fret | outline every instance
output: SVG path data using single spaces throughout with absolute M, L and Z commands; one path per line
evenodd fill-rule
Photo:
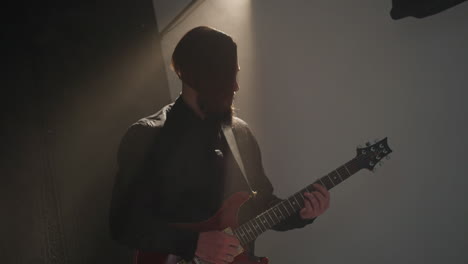
M 280 217 L 280 222 L 287 218 L 282 210 L 281 211 L 280 205 L 279 203 L 275 206 L 277 210 L 280 214 L 281 218 Z
M 259 234 L 260 236 L 260 233 L 258 233 L 258 230 L 255 226 L 255 224 L 254 219 L 252 219 L 247 223 L 250 223 L 250 225 L 252 229 L 255 236 L 254 238 L 254 240 L 256 236 L 257 238 Z
M 240 233 L 242 238 L 245 242 L 244 243 L 248 242 L 248 240 L 249 238 L 243 230 L 242 228 L 239 228 Z
M 245 229 L 247 232 L 247 234 L 249 238 L 249 240 L 253 240 L 255 237 L 253 233 L 252 234 L 251 229 L 248 225 L 248 221 L 245 225 L 244 223 Z
M 267 214 L 272 221 L 273 224 L 271 225 L 274 226 L 278 223 L 279 223 L 279 220 L 274 213 L 275 212 L 271 209 L 273 208 L 271 208 L 267 210 Z M 272 212 L 273 214 L 273 215 L 272 217 Z M 273 217 L 274 216 L 275 216 L 275 218 Z M 276 221 L 275 219 L 276 218 Z
M 254 220 L 255 219 L 252 219 L 249 221 L 251 226 L 252 226 L 252 230 L 254 231 L 255 235 L 255 237 L 258 237 L 261 233 L 262 232 L 258 232 L 258 227 L 257 229 L 256 224 Z
M 360 167 L 356 163 L 357 161 L 355 157 L 354 159 L 348 162 L 344 165 L 347 169 L 349 169 L 350 174 L 349 174 L 350 176 L 358 171 L 359 171 Z
M 273 206 L 273 211 L 279 220 L 278 223 L 282 221 L 285 217 L 281 214 L 281 211 L 279 211 L 276 205 L 274 208 Z M 278 217 L 278 214 L 276 212 L 278 211 L 280 213 L 280 217 Z
M 263 224 L 260 218 L 258 217 L 259 216 L 255 217 L 257 225 L 258 225 L 261 231 L 261 233 L 265 232 L 267 229 Z
M 239 226 L 237 229 L 239 230 L 239 234 L 240 233 L 242 238 L 243 238 L 245 242 L 249 242 L 247 241 L 250 239 L 247 233 L 245 232 L 244 225 Z
M 251 219 L 248 223 L 250 224 L 253 235 L 254 235 L 253 238 L 254 239 L 260 235 L 261 233 L 258 232 L 258 230 L 255 226 L 253 221 Z
M 254 222 L 260 231 L 260 234 L 264 232 L 265 231 L 259 223 L 258 220 L 257 216 L 256 218 L 253 219 Z
M 271 216 L 269 210 L 266 211 L 262 214 L 266 214 L 265 215 L 269 217 L 267 218 L 265 217 L 266 218 L 269 225 L 271 226 L 269 227 L 271 227 L 275 225 L 275 222 Z M 269 218 L 271 221 L 271 225 L 270 222 L 269 223 L 268 220 Z
M 289 217 L 291 214 L 284 203 L 284 202 L 283 200 L 280 204 L 285 208 L 288 215 Z
M 271 207 L 268 213 L 268 217 L 269 216 L 271 220 L 272 218 L 273 226 L 280 222 L 273 210 L 272 211 Z
M 262 220 L 261 216 L 258 216 L 258 218 L 262 224 L 265 230 L 264 231 L 268 230 L 270 227 L 268 227 L 265 225 L 266 221 L 264 219 Z
M 261 228 L 257 221 L 256 222 L 256 218 L 255 218 L 251 221 L 253 222 L 252 226 L 253 225 L 256 231 L 260 230 L 259 235 L 264 232 Z
M 329 190 L 332 188 L 333 188 L 333 183 L 331 183 L 331 179 L 330 181 L 329 177 L 326 176 L 321 178 L 322 180 L 322 182 L 326 183 L 323 186 Z
M 292 196 L 287 200 L 291 202 L 291 201 L 289 200 L 293 198 L 294 200 L 293 199 L 292 204 L 296 206 L 295 209 L 296 211 L 301 209 L 301 207 L 296 200 L 294 196 Z
M 328 177 L 333 185 L 332 187 L 336 186 L 331 177 L 330 178 L 330 174 L 325 175 Z
M 293 197 L 295 201 L 299 207 L 298 209 L 302 208 L 301 207 L 299 201 L 297 199 L 295 194 L 294 193 Z
M 256 236 L 257 238 L 258 234 L 254 231 L 256 231 L 254 225 L 253 227 L 252 221 L 249 221 L 246 223 L 248 227 L 249 227 L 252 232 L 254 236 L 254 240 Z
M 346 165 L 346 164 L 342 166 L 346 169 L 347 173 L 348 171 L 348 176 L 346 178 L 352 175 L 352 174 L 348 169 Z
M 330 175 L 335 186 L 342 182 L 338 177 L 339 177 L 339 175 L 336 170 L 335 171 L 329 174 L 329 177 Z
M 304 205 L 304 201 L 305 199 L 302 193 L 302 191 L 299 192 L 295 194 L 294 195 L 294 196 L 299 195 L 300 197 L 298 201 L 299 206 L 300 208 L 298 209 L 302 209 Z
M 240 242 L 241 244 L 245 244 L 245 241 L 244 241 L 242 236 L 241 235 L 239 231 L 241 230 L 237 230 L 237 229 L 233 231 L 233 233 Z
M 288 203 L 293 212 L 296 212 L 298 210 L 296 209 L 295 209 L 293 205 L 292 205 L 290 200 L 288 199 L 290 198 L 286 199 L 286 200 Z
M 288 217 L 290 215 L 287 212 L 287 210 L 285 210 L 284 206 L 281 205 L 283 205 L 282 202 L 279 202 L 276 206 L 280 212 L 284 219 Z
M 342 183 L 343 179 L 341 175 L 338 170 L 340 169 L 338 169 L 334 171 L 336 172 L 336 173 L 339 177 Z
M 294 206 L 298 204 L 297 203 L 295 200 L 291 200 L 293 199 L 293 196 L 289 197 L 287 199 L 292 208 L 294 208 L 295 212 L 297 210 L 299 210 Z
M 305 198 L 303 194 L 302 193 L 302 189 L 301 191 L 293 195 L 295 196 L 299 194 L 300 198 L 299 201 L 299 205 L 301 206 L 301 210 L 305 205 L 305 200 L 304 202 Z M 302 205 L 301 203 L 302 200 Z
M 344 180 L 351 176 L 351 174 L 349 174 L 349 172 L 345 166 L 341 166 L 338 170 L 343 179 Z
M 261 213 L 261 217 L 263 217 L 263 222 L 265 226 L 265 222 L 267 225 L 268 229 L 270 229 L 273 225 L 268 221 L 268 217 L 267 214 L 263 213 L 262 215 Z
M 320 181 L 320 184 L 325 187 L 327 186 L 325 184 L 322 180 L 323 176 L 321 179 L 320 177 L 318 181 Z M 328 188 L 327 187 L 327 189 L 328 189 Z

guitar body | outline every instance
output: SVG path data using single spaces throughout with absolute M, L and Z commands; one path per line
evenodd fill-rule
M 249 200 L 249 194 L 246 192 L 237 192 L 224 201 L 220 209 L 210 219 L 197 223 L 178 223 L 173 225 L 185 229 L 201 232 L 212 231 L 216 230 L 229 233 L 230 229 L 238 227 L 238 213 L 240 208 L 245 202 Z M 183 260 L 176 256 L 168 254 L 153 252 L 149 252 L 139 250 L 135 251 L 134 264 L 199 264 L 208 264 L 207 262 L 203 262 L 200 260 L 189 261 L 189 262 Z M 241 247 L 238 255 L 234 259 L 233 264 L 267 264 L 269 259 L 265 258 L 253 259 L 246 254 Z

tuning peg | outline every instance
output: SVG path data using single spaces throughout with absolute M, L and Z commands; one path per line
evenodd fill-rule
M 357 148 L 360 148 L 358 149 L 362 148 L 362 145 L 358 145 Z
M 370 142 L 366 142 L 365 144 L 366 146 L 370 146 L 372 144 Z
M 374 143 L 377 143 L 378 141 L 378 139 L 374 139 Z

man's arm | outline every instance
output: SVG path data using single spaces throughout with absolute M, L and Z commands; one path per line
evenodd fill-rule
M 263 209 L 267 209 L 283 200 L 273 194 L 274 190 L 272 185 L 265 173 L 263 166 L 260 148 L 254 136 L 247 127 L 247 135 L 249 139 L 251 147 L 251 152 L 253 156 L 254 164 L 251 164 L 255 167 L 253 169 L 254 173 L 252 176 L 256 177 L 255 180 L 255 187 L 253 188 L 258 188 L 260 203 L 264 204 L 262 205 Z M 317 218 L 307 219 L 303 219 L 301 216 L 300 211 L 287 219 L 281 223 L 271 228 L 276 231 L 285 231 L 298 228 L 301 228 L 313 222 Z
M 148 176 L 157 177 L 158 175 L 148 175 L 148 167 L 145 161 L 151 156 L 150 152 L 156 148 L 155 141 L 161 128 L 150 127 L 138 122 L 130 127 L 121 142 L 118 153 L 118 171 L 115 180 L 110 211 L 110 229 L 112 238 L 122 244 L 134 249 L 138 249 L 146 251 L 155 251 L 174 254 L 188 259 L 193 258 L 196 249 L 199 233 L 172 227 L 156 213 L 158 202 L 153 196 L 159 190 L 151 188 L 155 186 L 148 183 Z

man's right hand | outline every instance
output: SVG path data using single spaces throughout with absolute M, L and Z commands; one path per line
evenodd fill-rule
M 200 232 L 195 255 L 199 258 L 214 264 L 222 264 L 229 263 L 233 262 L 234 258 L 237 254 L 240 244 L 237 238 L 231 235 L 218 231 L 211 231 L 207 232 Z

